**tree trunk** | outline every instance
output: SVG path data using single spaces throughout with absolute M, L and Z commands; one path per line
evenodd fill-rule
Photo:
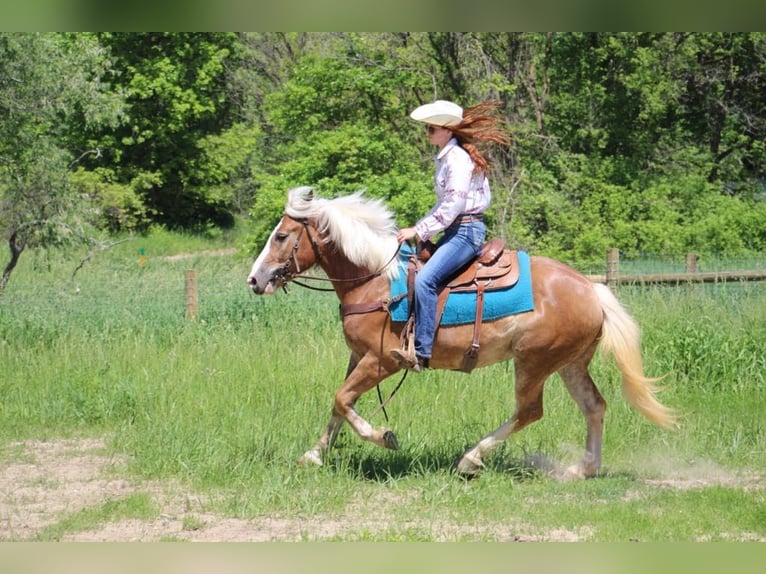
M 16 266 L 25 246 L 24 242 L 18 242 L 18 231 L 15 231 L 9 238 L 8 243 L 11 254 L 11 258 L 6 266 L 0 279 L 0 296 L 3 293 L 9 281 L 11 274 Z

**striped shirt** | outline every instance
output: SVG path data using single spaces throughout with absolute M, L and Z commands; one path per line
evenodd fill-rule
M 437 199 L 435 206 L 420 220 L 415 225 L 415 231 L 422 241 L 426 241 L 447 228 L 459 215 L 472 214 L 481 214 L 490 204 L 491 194 L 488 180 L 483 172 L 474 172 L 474 163 L 467 152 L 459 146 L 456 139 L 452 138 L 440 151 L 435 158 L 435 168 L 434 189 Z

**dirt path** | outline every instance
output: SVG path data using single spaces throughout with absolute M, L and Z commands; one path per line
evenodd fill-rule
M 63 534 L 62 541 L 151 541 L 174 540 L 199 541 L 300 541 L 347 537 L 361 528 L 369 532 L 385 532 L 394 518 L 378 509 L 356 508 L 353 520 L 346 516 L 308 520 L 264 517 L 252 520 L 237 520 L 208 513 L 201 498 L 176 485 L 149 481 L 134 483 L 121 478 L 126 459 L 110 457 L 104 439 L 73 439 L 69 440 L 29 441 L 7 444 L 0 462 L 0 541 L 36 540 L 44 529 L 75 513 L 141 493 L 147 494 L 159 511 L 156 518 L 149 520 L 124 520 L 104 524 L 97 529 Z M 747 488 L 764 488 L 764 481 L 760 479 L 734 481 L 732 477 L 708 472 L 705 480 L 696 477 L 645 481 L 662 488 L 700 488 L 717 484 Z M 493 539 L 500 541 L 536 540 L 573 541 L 587 539 L 590 533 L 557 530 L 538 537 L 521 533 L 519 526 L 488 524 L 483 527 L 491 531 Z M 488 532 L 468 532 L 454 525 L 439 525 L 438 532 L 443 541 L 474 534 L 478 537 Z M 386 508 L 395 507 L 394 501 L 387 501 Z M 361 520 L 358 516 L 374 517 Z
M 103 439 L 28 441 L 9 445 L 4 462 L 0 464 L 0 540 L 34 540 L 42 529 L 58 522 L 64 516 L 138 493 L 147 493 L 161 510 L 157 518 L 149 521 L 129 520 L 106 524 L 98 530 L 66 534 L 62 540 L 83 541 L 149 541 L 172 540 L 207 541 L 248 541 L 301 540 L 303 532 L 299 521 L 262 520 L 248 521 L 224 518 L 200 512 L 202 501 L 172 485 L 145 481 L 135 484 L 117 477 L 126 460 L 109 458 Z M 330 524 L 323 534 L 330 536 L 334 533 Z
M 0 540 L 36 540 L 44 529 L 75 513 L 140 493 L 148 494 L 159 511 L 157 518 L 150 520 L 122 520 L 105 524 L 98 529 L 66 533 L 62 541 L 109 541 L 113 542 L 178 540 L 193 541 L 248 541 L 252 542 L 320 540 L 346 536 L 362 527 L 371 532 L 386 530 L 392 517 L 379 513 L 362 524 L 343 516 L 308 520 L 265 517 L 253 520 L 241 520 L 223 517 L 205 512 L 203 499 L 175 485 L 149 481 L 133 483 L 119 477 L 126 459 L 110 458 L 104 439 L 29 441 L 9 444 L 0 464 Z M 456 527 L 443 529 L 445 540 L 458 535 Z M 509 531 L 506 538 L 513 540 L 519 539 Z

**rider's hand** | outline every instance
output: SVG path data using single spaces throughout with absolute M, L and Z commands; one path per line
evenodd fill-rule
M 399 230 L 397 234 L 397 239 L 399 243 L 403 243 L 411 240 L 416 237 L 416 232 L 414 227 L 408 227 Z

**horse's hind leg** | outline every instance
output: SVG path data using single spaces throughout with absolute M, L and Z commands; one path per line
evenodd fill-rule
M 606 403 L 596 387 L 588 371 L 588 365 L 593 354 L 595 347 L 586 354 L 586 359 L 581 359 L 559 370 L 559 373 L 563 379 L 570 394 L 578 405 L 585 418 L 587 427 L 586 448 L 582 459 L 578 464 L 571 466 L 567 469 L 567 474 L 572 477 L 583 478 L 595 476 L 599 471 L 601 464 L 601 452 L 604 416 L 606 408 Z
M 520 430 L 543 417 L 543 386 L 550 373 L 548 370 L 538 369 L 533 373 L 523 369 L 518 361 L 515 365 L 516 381 L 516 408 L 512 417 L 494 431 L 484 437 L 472 448 L 463 455 L 456 465 L 456 469 L 459 473 L 470 476 L 475 475 L 484 465 L 482 460 L 485 456 L 489 456 L 496 448 L 512 434 Z

